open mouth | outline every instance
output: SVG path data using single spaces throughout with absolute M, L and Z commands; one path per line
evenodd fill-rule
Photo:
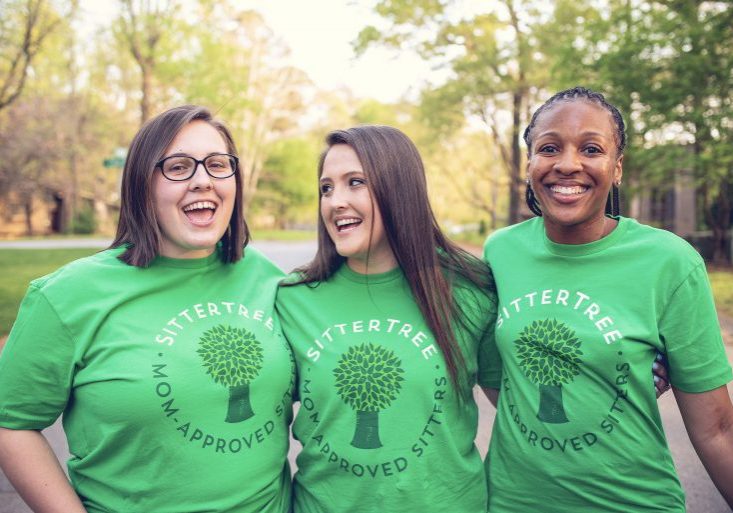
M 189 220 L 194 224 L 204 224 L 210 221 L 214 216 L 217 207 L 212 201 L 199 201 L 186 206 L 182 210 Z
M 351 218 L 347 218 L 336 220 L 335 224 L 338 232 L 343 232 L 352 230 L 359 226 L 362 222 L 362 220 L 358 218 L 353 217 Z
M 590 188 L 588 186 L 578 185 L 569 186 L 563 185 L 558 185 L 556 184 L 549 187 L 554 194 L 558 194 L 564 196 L 571 196 L 578 195 L 582 194 Z

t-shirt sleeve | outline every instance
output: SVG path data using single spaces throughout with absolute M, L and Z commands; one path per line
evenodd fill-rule
M 17 319 L 11 331 L 7 343 L 0 356 L 0 426 L 12 429 L 25 429 L 40 430 L 52 424 L 65 409 L 70 392 L 74 366 L 74 346 L 68 331 L 41 290 L 31 285 L 21 304 Z
M 727 383 L 733 378 L 733 374 L 725 352 L 711 290 L 704 265 L 701 261 L 672 294 L 660 321 L 659 331 L 664 344 L 669 365 L 670 382 L 678 389 L 691 393 L 698 393 L 714 389 Z

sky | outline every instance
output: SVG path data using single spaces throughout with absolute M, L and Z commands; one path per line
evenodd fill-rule
M 369 97 L 385 102 L 394 102 L 405 96 L 415 99 L 422 83 L 437 76 L 430 66 L 413 53 L 371 47 L 363 56 L 356 58 L 351 44 L 363 27 L 378 20 L 371 10 L 372 0 L 239 0 L 237 4 L 260 12 L 278 37 L 282 38 L 292 51 L 291 64 L 306 72 L 320 90 L 333 90 L 346 87 L 359 97 Z M 105 24 L 116 14 L 116 0 L 82 0 L 81 7 L 89 27 Z

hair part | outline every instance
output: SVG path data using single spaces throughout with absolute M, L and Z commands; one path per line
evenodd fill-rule
M 162 236 L 156 214 L 153 184 L 156 163 L 164 157 L 166 151 L 177 135 L 186 125 L 194 121 L 204 121 L 216 129 L 226 143 L 228 153 L 238 156 L 233 138 L 226 125 L 214 118 L 209 109 L 194 105 L 183 105 L 168 110 L 151 119 L 144 124 L 132 140 L 123 170 L 121 190 L 120 215 L 115 238 L 109 248 L 127 246 L 118 258 L 128 264 L 146 268 L 160 252 Z M 244 247 L 249 243 L 250 233 L 243 214 L 243 200 L 241 172 L 238 165 L 235 170 L 236 190 L 234 207 L 228 227 L 221 239 L 219 252 L 223 262 L 230 263 L 242 259 Z
M 353 149 L 360 161 L 373 202 L 379 210 L 387 239 L 397 262 L 404 274 L 415 300 L 443 355 L 452 381 L 458 391 L 461 380 L 467 379 L 465 362 L 454 329 L 457 324 L 467 328 L 473 324 L 467 313 L 457 306 L 454 294 L 457 285 L 472 285 L 494 300 L 495 287 L 490 270 L 485 263 L 461 249 L 447 239 L 440 229 L 429 202 L 423 162 L 416 147 L 408 137 L 398 129 L 386 126 L 367 125 L 329 132 L 325 139 L 326 147 L 319 159 L 318 174 L 320 178 L 328 151 L 335 145 L 344 144 Z M 312 262 L 297 270 L 300 274 L 300 280 L 282 285 L 311 284 L 315 286 L 328 279 L 344 264 L 345 258 L 339 255 L 320 214 L 321 199 L 319 195 L 318 238 L 318 250 Z
M 581 86 L 577 86 L 556 93 L 541 105 L 533 114 L 530 121 L 523 134 L 523 138 L 527 146 L 528 158 L 531 154 L 532 146 L 532 132 L 540 115 L 549 110 L 556 104 L 562 102 L 584 101 L 595 104 L 607 111 L 611 116 L 614 127 L 614 139 L 616 143 L 617 158 L 622 157 L 626 144 L 625 123 L 619 110 L 605 99 L 604 95 L 600 93 Z M 613 183 L 605 209 L 606 214 L 614 216 L 620 215 L 620 198 L 619 187 Z M 537 216 L 542 216 L 541 207 L 527 179 L 525 195 L 525 201 L 530 211 Z

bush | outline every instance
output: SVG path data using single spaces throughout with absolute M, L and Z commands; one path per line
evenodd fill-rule
M 89 207 L 86 207 L 79 210 L 71 221 L 69 232 L 75 234 L 92 234 L 96 232 L 97 224 L 94 209 Z

